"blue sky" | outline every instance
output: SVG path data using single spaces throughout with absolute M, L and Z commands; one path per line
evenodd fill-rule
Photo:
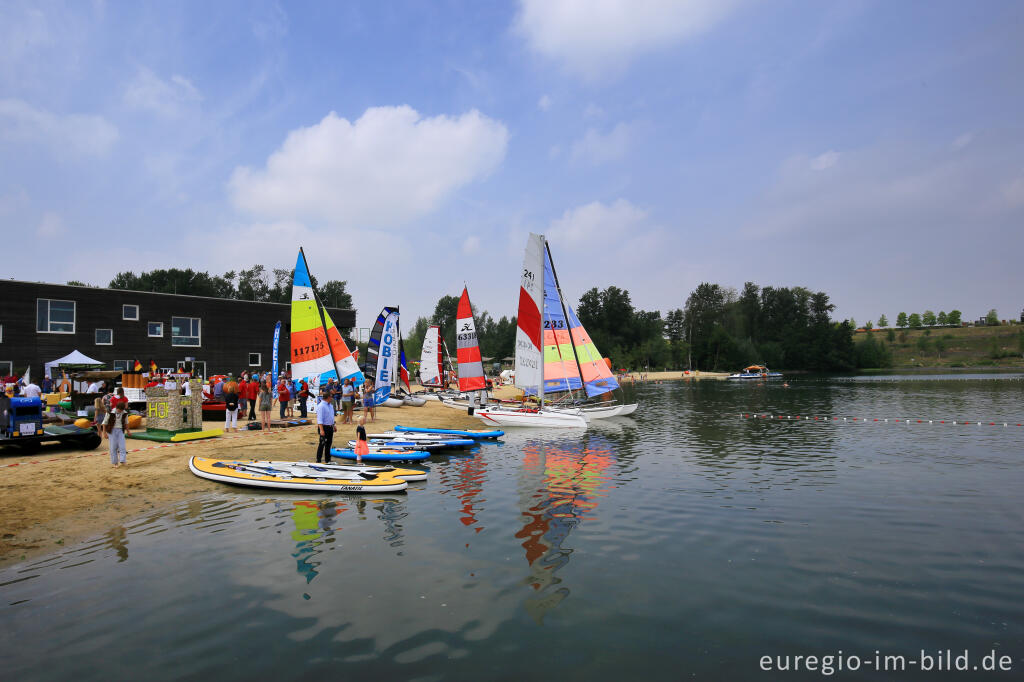
M 0 2 L 0 227 L 9 278 L 105 284 L 119 270 L 178 266 L 221 272 L 256 264 L 291 268 L 299 245 L 305 247 L 314 276 L 348 281 L 363 325 L 384 305 L 400 305 L 406 317 L 429 315 L 437 299 L 468 284 L 474 304 L 496 316 L 514 313 L 523 247 L 530 230 L 549 236 L 563 289 L 573 303 L 590 286 L 627 288 L 636 306 L 647 310 L 679 308 L 696 284 L 803 286 L 829 293 L 839 316 L 864 321 L 911 311 L 960 309 L 968 320 L 996 308 L 1004 319 L 1020 315 L 1024 289 L 1024 4 L 1011 2 L 783 2 L 558 0 L 511 2 Z

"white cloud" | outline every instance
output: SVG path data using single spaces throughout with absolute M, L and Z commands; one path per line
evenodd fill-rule
M 570 71 L 592 81 L 619 72 L 636 56 L 677 44 L 705 33 L 730 13 L 736 3 L 731 0 L 522 0 L 513 28 L 532 49 L 543 56 L 560 62 Z
M 574 142 L 571 155 L 573 161 L 590 163 L 596 165 L 623 158 L 628 152 L 635 136 L 636 125 L 619 122 L 610 132 L 603 133 L 594 128 L 589 128 L 581 139 Z
M 597 243 L 614 244 L 643 229 L 649 213 L 624 199 L 619 199 L 609 206 L 597 201 L 565 211 L 561 218 L 552 220 L 546 234 L 552 242 L 572 248 L 585 243 Z
M 35 232 L 39 238 L 45 239 L 56 238 L 62 236 L 66 232 L 63 220 L 59 214 L 52 212 L 46 212 L 43 216 Z
M 547 111 L 550 109 L 552 102 L 551 98 L 546 94 L 540 97 L 537 104 L 538 108 L 542 111 Z
M 964 148 L 972 142 L 974 138 L 974 132 L 967 132 L 957 137 L 950 146 L 955 150 L 959 150 Z
M 464 241 L 462 247 L 462 253 L 469 255 L 480 252 L 481 241 L 479 237 L 475 235 L 469 235 Z
M 599 118 L 604 117 L 605 113 L 603 108 L 593 103 L 589 103 L 585 108 L 583 114 L 584 118 Z
M 0 99 L 0 138 L 11 141 L 48 144 L 58 157 L 70 153 L 83 156 L 104 156 L 120 137 L 117 128 L 100 116 L 84 114 L 56 114 L 35 107 L 19 99 Z
M 202 101 L 202 96 L 198 89 L 186 78 L 180 75 L 174 75 L 168 80 L 163 80 L 147 68 L 140 68 L 132 82 L 127 85 L 123 93 L 123 102 L 132 109 L 149 110 L 164 116 L 178 116 L 186 108 Z
M 235 207 L 267 220 L 321 220 L 336 226 L 394 226 L 431 212 L 460 187 L 483 178 L 495 170 L 505 157 L 508 135 L 505 125 L 474 110 L 456 117 L 440 116 L 425 118 L 408 106 L 369 108 L 353 123 L 332 112 L 316 125 L 291 131 L 280 148 L 268 158 L 265 169 L 236 168 L 228 184 Z
M 840 158 L 840 153 L 830 150 L 810 160 L 809 164 L 812 169 L 818 171 L 825 170 L 834 166 Z

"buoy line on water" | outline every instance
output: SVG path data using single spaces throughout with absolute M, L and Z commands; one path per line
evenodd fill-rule
M 740 418 L 753 420 L 788 421 L 817 421 L 830 423 L 841 422 L 875 423 L 918 424 L 967 425 L 983 425 L 1009 427 L 1013 426 L 1018 427 L 1024 426 L 1024 422 L 1020 423 L 990 421 L 915 419 L 891 418 L 873 418 L 812 416 L 802 415 L 775 415 L 764 413 L 740 413 Z

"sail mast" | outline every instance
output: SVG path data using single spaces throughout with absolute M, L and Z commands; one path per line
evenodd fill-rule
M 545 356 L 543 344 L 543 311 L 541 311 L 539 323 L 540 323 L 539 338 L 541 339 L 540 354 L 540 369 L 538 387 L 539 408 L 543 410 L 544 402 L 544 381 L 545 373 L 544 368 L 545 360 Z M 543 259 L 542 260 L 540 269 L 541 283 L 541 290 L 543 293 L 543 280 L 544 276 Z M 544 235 L 539 235 L 539 240 L 542 246 L 547 249 L 547 242 Z
M 581 390 L 583 389 L 583 371 L 579 359 L 575 343 L 573 342 L 569 316 L 565 306 L 564 297 L 560 288 L 559 282 L 551 253 L 549 244 L 545 241 L 545 248 L 547 253 L 548 261 L 550 262 L 556 290 L 558 294 L 564 318 L 566 322 L 566 330 L 569 335 L 570 346 L 572 347 L 573 355 L 580 376 Z M 566 383 L 571 395 L 573 395 L 573 401 L 575 398 L 571 386 L 567 379 Z

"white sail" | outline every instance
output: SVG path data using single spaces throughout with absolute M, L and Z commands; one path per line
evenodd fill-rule
M 522 389 L 533 391 L 543 390 L 543 369 L 541 319 L 543 307 L 544 277 L 544 249 L 542 236 L 531 233 L 528 240 L 523 263 L 517 322 L 515 361 L 515 386 Z
M 439 326 L 432 325 L 427 328 L 422 347 L 420 367 L 420 383 L 425 386 L 442 386 L 442 378 L 440 335 Z

